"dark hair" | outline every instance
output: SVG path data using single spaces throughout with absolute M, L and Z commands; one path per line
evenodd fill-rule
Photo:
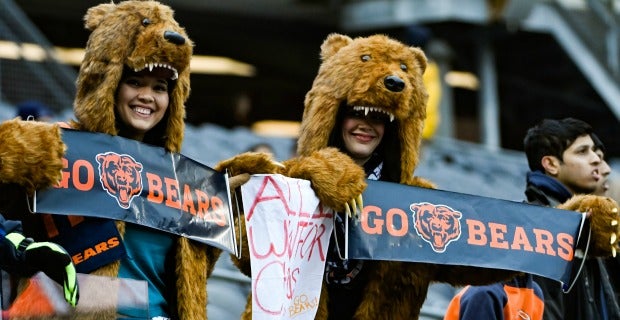
M 524 149 L 530 170 L 535 171 L 545 171 L 541 163 L 541 159 L 546 156 L 554 156 L 563 161 L 562 155 L 566 149 L 572 145 L 577 138 L 586 135 L 593 135 L 591 126 L 584 121 L 572 118 L 565 118 L 560 120 L 552 119 L 545 119 L 538 124 L 528 130 L 524 140 Z
M 599 150 L 604 154 L 606 153 L 606 149 L 603 143 L 599 137 L 594 133 L 591 133 L 590 135 L 593 141 L 595 148 L 595 150 Z

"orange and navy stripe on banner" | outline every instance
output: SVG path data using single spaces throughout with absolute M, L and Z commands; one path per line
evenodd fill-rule
M 75 216 L 87 216 L 126 221 L 187 237 L 237 254 L 237 246 L 234 232 L 227 177 L 207 166 L 180 154 L 167 152 L 162 148 L 149 145 L 125 138 L 103 134 L 63 129 L 63 141 L 68 146 L 63 162 L 62 178 L 57 186 L 36 193 L 33 206 L 34 212 Z M 47 224 L 48 232 L 55 233 L 54 224 Z
M 349 223 L 349 259 L 389 260 L 472 266 L 528 272 L 559 281 L 565 284 L 570 282 L 574 248 L 583 225 L 583 215 L 576 212 L 465 194 L 422 188 L 387 182 L 367 180 L 368 186 L 363 195 L 364 203 L 360 221 Z

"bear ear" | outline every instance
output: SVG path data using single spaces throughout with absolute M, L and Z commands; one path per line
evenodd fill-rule
M 427 59 L 423 51 L 420 49 L 416 47 L 410 47 L 410 49 L 414 55 L 417 62 L 421 69 L 421 73 L 424 74 L 425 71 L 427 66 Z
M 342 48 L 350 44 L 353 40 L 348 36 L 335 33 L 331 33 L 326 39 L 321 46 L 321 59 L 324 61 L 335 54 Z
M 94 7 L 89 8 L 84 18 L 85 23 L 85 27 L 87 30 L 92 31 L 101 23 L 106 15 L 114 9 L 116 5 L 113 3 L 104 3 L 106 4 L 101 4 Z

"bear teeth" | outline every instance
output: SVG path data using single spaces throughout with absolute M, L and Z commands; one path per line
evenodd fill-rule
M 152 73 L 153 68 L 157 67 L 162 68 L 166 68 L 172 71 L 173 73 L 171 80 L 175 80 L 178 79 L 178 71 L 173 67 L 167 64 L 161 63 L 146 63 L 143 68 L 134 68 L 134 72 L 136 72 L 136 73 L 148 68 L 150 73 L 151 71 Z
M 369 112 L 378 112 L 383 113 L 389 116 L 390 120 L 390 122 L 393 122 L 395 118 L 395 116 L 391 113 L 380 108 L 363 106 L 354 106 L 353 109 L 359 111 L 359 110 L 363 110 L 366 116 L 367 116 Z

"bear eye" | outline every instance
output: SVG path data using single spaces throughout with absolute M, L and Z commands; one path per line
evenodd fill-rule
M 147 26 L 151 24 L 151 20 L 147 18 L 144 18 L 142 21 L 142 25 L 145 26 Z
M 401 62 L 400 67 L 402 71 L 407 71 L 408 69 L 407 65 L 403 63 L 402 64 Z
M 361 58 L 362 61 L 365 62 L 370 61 L 371 59 L 370 55 L 362 55 Z

